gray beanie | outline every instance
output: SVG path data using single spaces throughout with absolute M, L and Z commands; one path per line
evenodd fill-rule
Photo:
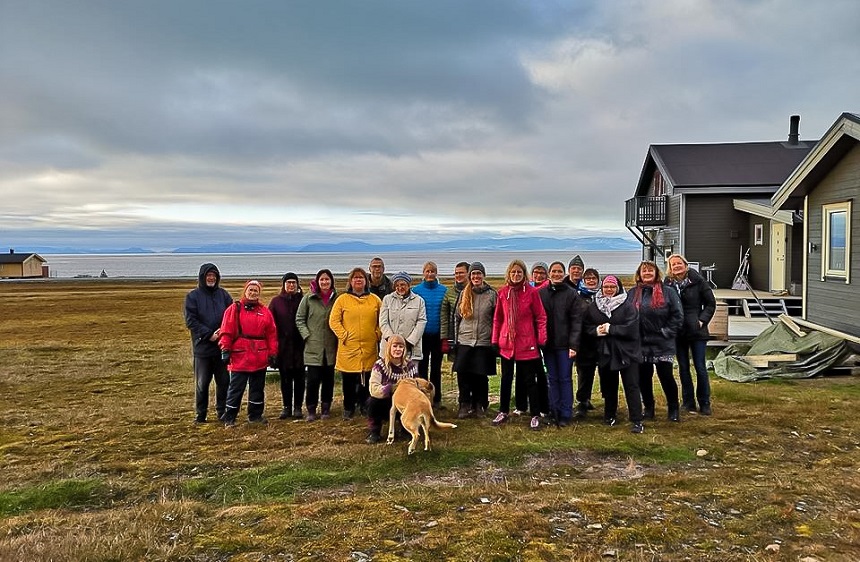
M 531 269 L 532 273 L 535 269 L 541 268 L 546 272 L 548 272 L 549 268 L 546 262 L 538 261 L 533 264 Z
M 585 267 L 584 263 L 580 255 L 575 255 L 570 261 L 567 267 L 578 266 L 584 269 Z
M 477 261 L 472 263 L 469 267 L 469 273 L 471 274 L 472 271 L 479 271 L 484 275 L 486 275 L 486 273 L 484 265 L 480 262 Z

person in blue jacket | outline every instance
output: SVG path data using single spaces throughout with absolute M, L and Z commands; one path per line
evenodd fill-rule
M 448 288 L 437 280 L 438 267 L 433 261 L 427 261 L 423 267 L 423 281 L 412 289 L 414 293 L 423 298 L 425 302 L 427 321 L 422 339 L 422 348 L 423 356 L 418 365 L 419 377 L 430 380 L 435 388 L 434 407 L 441 407 L 442 386 L 441 381 L 441 366 L 443 357 L 441 339 L 441 306 Z

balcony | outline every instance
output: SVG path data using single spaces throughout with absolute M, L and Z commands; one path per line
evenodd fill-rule
M 667 226 L 668 196 L 649 196 L 635 197 L 626 201 L 625 219 L 627 227 L 654 227 Z

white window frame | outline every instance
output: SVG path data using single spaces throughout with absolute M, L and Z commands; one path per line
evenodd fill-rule
M 850 281 L 851 232 L 852 201 L 846 201 L 842 202 L 822 205 L 822 258 L 821 269 L 822 273 L 821 280 L 824 281 L 827 277 L 831 278 L 844 279 L 847 285 Z M 844 267 L 841 269 L 830 269 L 830 263 L 831 241 L 831 216 L 837 213 L 845 213 L 845 230 L 844 234 L 845 246 Z
M 764 244 L 764 231 L 763 224 L 754 224 L 754 245 L 758 246 Z

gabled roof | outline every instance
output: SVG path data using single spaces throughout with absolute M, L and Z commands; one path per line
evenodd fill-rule
M 738 143 L 651 145 L 637 185 L 636 196 L 647 194 L 655 168 L 659 170 L 666 182 L 671 185 L 674 192 L 689 193 L 774 193 L 807 154 L 815 143 L 801 140 L 797 145 L 779 141 Z
M 33 253 L 27 253 L 23 254 L 19 253 L 8 253 L 4 254 L 0 254 L 0 264 L 14 264 L 27 262 L 26 261 L 31 258 L 35 258 L 42 262 L 46 262 L 46 260 L 37 254 Z
M 773 209 L 779 209 L 788 207 L 796 208 L 804 196 L 808 194 L 841 159 L 860 141 L 860 115 L 846 112 L 841 115 L 809 153 L 792 174 L 788 177 L 780 188 L 773 196 L 771 201 Z

